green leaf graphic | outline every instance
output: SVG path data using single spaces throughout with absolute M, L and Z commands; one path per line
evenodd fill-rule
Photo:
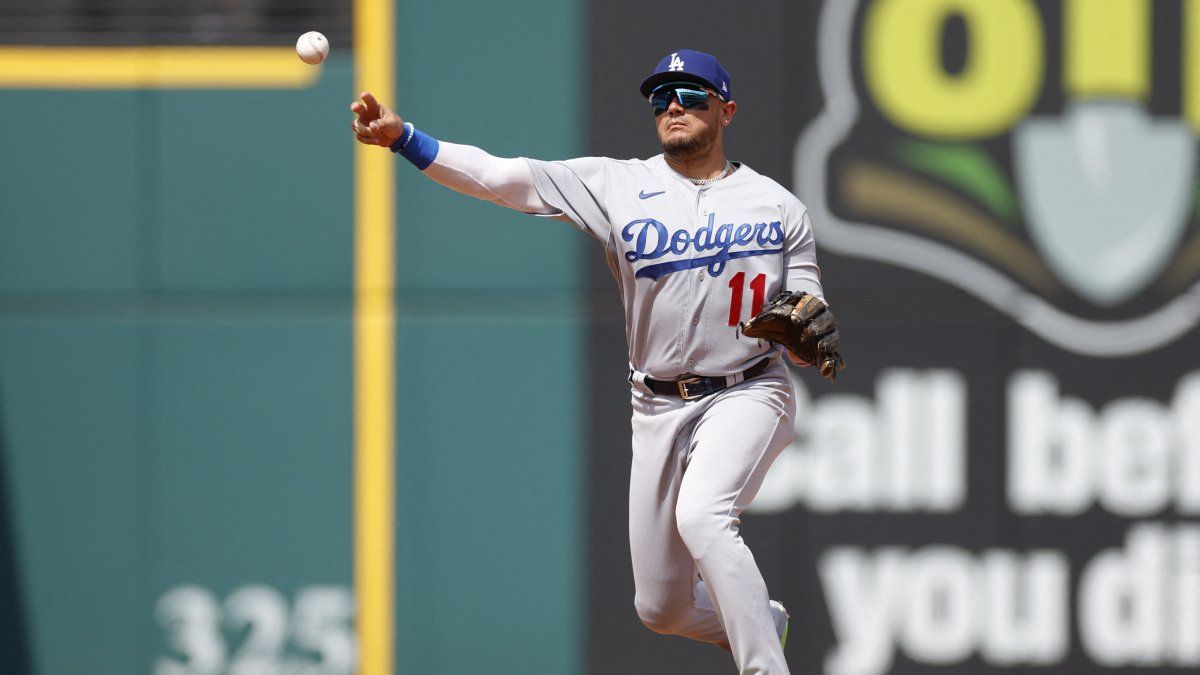
M 1005 175 L 985 151 L 974 145 L 958 143 L 938 143 L 905 139 L 897 142 L 894 148 L 894 157 L 906 168 L 930 175 L 965 192 L 976 199 L 995 215 L 1007 223 L 1015 225 L 1018 220 L 1017 200 Z

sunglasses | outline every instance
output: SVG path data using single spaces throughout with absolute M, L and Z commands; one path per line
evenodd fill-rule
M 703 90 L 683 87 L 661 87 L 653 92 L 648 98 L 656 116 L 669 108 L 672 100 L 676 100 L 685 109 L 695 109 L 704 110 L 708 109 L 707 101 L 709 97 L 709 93 Z

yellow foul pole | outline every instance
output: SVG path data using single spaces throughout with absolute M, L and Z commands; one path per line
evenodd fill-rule
M 384 149 L 356 144 L 354 159 L 355 182 L 354 451 L 354 572 L 361 675 L 394 675 L 395 521 L 395 370 L 394 157 Z M 370 91 L 380 100 L 389 103 L 395 100 L 394 0 L 356 0 L 354 8 L 354 43 L 355 93 Z

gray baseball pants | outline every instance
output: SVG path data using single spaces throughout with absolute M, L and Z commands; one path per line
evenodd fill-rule
M 629 526 L 637 614 L 655 632 L 679 635 L 710 643 L 729 643 L 740 674 L 785 675 L 789 673 L 780 644 L 766 586 L 752 554 L 739 535 L 740 515 L 753 500 L 771 464 L 794 437 L 795 403 L 792 385 L 786 366 L 779 361 L 757 378 L 697 401 L 685 402 L 676 397 L 655 396 L 635 381 L 632 402 L 633 453 L 630 485 Z

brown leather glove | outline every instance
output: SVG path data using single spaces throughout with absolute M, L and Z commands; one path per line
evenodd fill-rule
M 844 361 L 838 351 L 839 334 L 833 314 L 822 300 L 805 292 L 794 292 L 782 291 L 756 316 L 741 325 L 742 334 L 752 338 L 767 340 L 785 346 L 794 359 L 805 365 L 817 367 L 822 376 L 834 381 L 838 371 L 844 368 Z

